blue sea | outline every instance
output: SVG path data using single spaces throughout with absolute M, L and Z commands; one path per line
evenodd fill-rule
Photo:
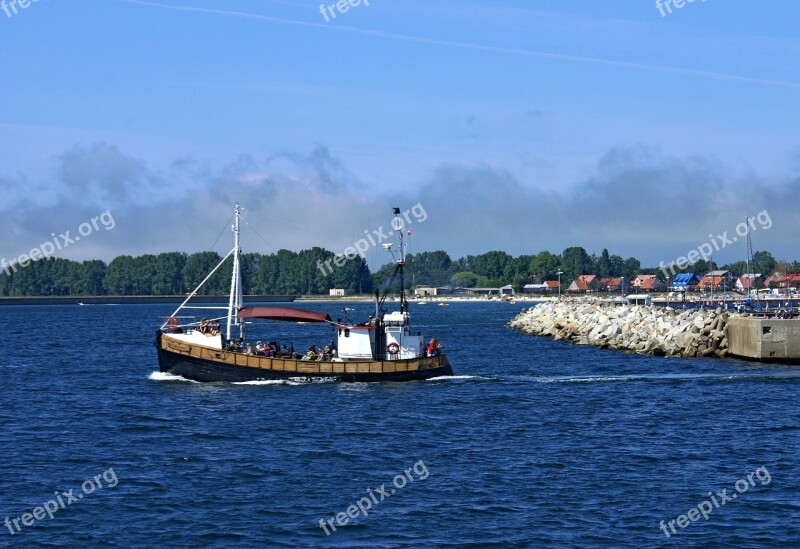
M 423 382 L 367 384 L 281 382 L 246 384 L 199 384 L 159 373 L 153 344 L 156 327 L 173 311 L 167 305 L 95 306 L 14 306 L 0 308 L 3 356 L 0 457 L 2 463 L 0 547 L 90 546 L 111 547 L 658 547 L 787 547 L 800 545 L 800 368 L 734 360 L 654 358 L 584 347 L 519 334 L 505 326 L 523 306 L 498 303 L 454 303 L 447 307 L 411 304 L 414 327 L 442 342 L 457 375 Z M 326 326 L 265 323 L 250 325 L 249 340 L 277 338 L 300 348 L 327 343 L 333 335 Z M 351 303 L 350 320 L 365 320 L 372 306 Z M 344 317 L 341 304 L 298 305 Z

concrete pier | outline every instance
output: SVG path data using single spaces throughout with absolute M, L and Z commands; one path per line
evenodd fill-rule
M 733 356 L 761 361 L 794 362 L 800 362 L 800 319 L 768 319 L 753 317 L 739 317 L 729 319 L 727 325 L 728 353 Z

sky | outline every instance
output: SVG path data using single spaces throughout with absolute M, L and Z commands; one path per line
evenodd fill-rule
M 747 215 L 762 217 L 749 225 L 754 250 L 771 250 L 778 259 L 800 259 L 796 244 L 800 223 L 800 55 L 800 3 L 790 0 L 697 0 L 678 7 L 674 1 L 592 0 L 367 0 L 341 11 L 333 1 L 275 0 L 33 0 L 24 7 L 0 2 L 0 258 L 12 259 L 53 239 L 64 246 L 51 255 L 80 260 L 163 252 L 231 249 L 229 224 L 234 203 L 244 206 L 243 249 L 263 253 L 320 246 L 339 253 L 371 231 L 388 230 L 393 206 L 426 213 L 412 217 L 410 252 L 445 250 L 454 258 L 500 249 L 517 256 L 581 245 L 590 253 L 638 257 L 646 267 L 671 262 L 706 243 L 717 242 L 713 257 L 719 264 L 743 260 L 746 251 L 734 232 Z M 373 269 L 389 259 L 377 245 L 365 253 Z

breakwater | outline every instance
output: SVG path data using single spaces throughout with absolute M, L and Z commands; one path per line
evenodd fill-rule
M 725 330 L 728 319 L 732 316 L 721 309 L 709 310 L 704 309 L 680 311 L 650 306 L 615 305 L 598 300 L 594 301 L 569 301 L 542 303 L 521 312 L 509 323 L 510 327 L 531 335 L 549 337 L 582 345 L 590 345 L 651 355 L 692 357 L 701 356 L 725 357 L 728 352 L 728 341 Z

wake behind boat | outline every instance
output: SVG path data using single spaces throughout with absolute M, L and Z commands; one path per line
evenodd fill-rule
M 280 307 L 243 307 L 240 263 L 239 228 L 240 209 L 238 203 L 234 210 L 234 247 L 155 333 L 160 371 L 200 382 L 237 382 L 302 378 L 330 378 L 350 382 L 403 381 L 421 380 L 454 374 L 449 362 L 435 338 L 426 346 L 421 333 L 411 334 L 404 282 L 405 250 L 403 240 L 403 224 L 396 207 L 393 225 L 399 244 L 394 275 L 382 297 L 376 293 L 375 314 L 364 322 L 355 324 L 332 320 L 327 313 Z M 312 347 L 304 354 L 296 353 L 293 348 L 274 341 L 255 347 L 246 338 L 246 325 L 254 319 L 272 321 L 330 325 L 335 333 L 330 345 L 320 351 Z M 228 307 L 190 307 L 188 303 L 230 256 L 233 260 L 231 290 Z M 225 318 L 195 322 L 193 317 L 180 316 L 181 310 L 194 308 L 227 310 Z M 400 311 L 387 312 L 383 307 L 395 278 L 400 278 Z M 226 320 L 225 334 L 219 325 L 222 319 Z M 384 248 L 391 253 L 391 244 L 384 244 Z

